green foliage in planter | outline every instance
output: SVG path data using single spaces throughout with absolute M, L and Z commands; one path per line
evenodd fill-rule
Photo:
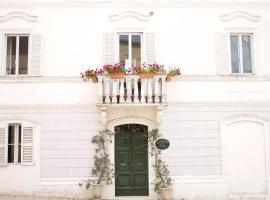
M 147 135 L 149 144 L 150 154 L 150 155 L 155 157 L 155 164 L 153 165 L 155 173 L 155 178 L 153 183 L 154 187 L 154 191 L 159 193 L 161 188 L 169 188 L 173 185 L 173 181 L 171 177 L 168 169 L 168 165 L 163 161 L 162 161 L 160 157 L 161 153 L 161 150 L 157 149 L 155 146 L 155 141 L 160 137 L 158 129 L 154 129 L 150 131 L 149 131 Z
M 109 129 L 105 129 L 98 132 L 100 133 L 92 137 L 91 143 L 95 144 L 98 146 L 95 148 L 94 165 L 91 172 L 91 178 L 78 185 L 82 186 L 84 183 L 87 190 L 92 184 L 98 184 L 105 183 L 108 185 L 112 183 L 113 175 L 113 165 L 109 157 L 108 150 L 108 144 L 113 142 L 112 141 L 112 136 L 114 135 Z

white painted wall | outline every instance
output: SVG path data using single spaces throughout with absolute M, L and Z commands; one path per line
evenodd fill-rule
M 189 105 L 171 104 L 166 108 L 160 130 L 161 134 L 171 142 L 169 150 L 164 150 L 162 156 L 169 165 L 170 172 L 174 179 L 175 198 L 187 198 L 194 199 L 198 198 L 211 199 L 215 198 L 222 199 L 233 193 L 230 187 L 239 184 L 239 173 L 230 173 L 240 169 L 237 163 L 230 165 L 228 172 L 224 171 L 223 163 L 229 162 L 230 157 L 225 159 L 222 155 L 224 150 L 230 150 L 233 155 L 241 156 L 241 161 L 243 161 L 241 154 L 234 153 L 237 148 L 252 154 L 246 153 L 246 162 L 254 167 L 253 171 L 258 170 L 256 176 L 258 182 L 257 187 L 264 178 L 261 166 L 268 163 L 264 156 L 269 153 L 264 148 L 266 133 L 263 125 L 254 122 L 248 123 L 249 129 L 244 123 L 244 130 L 221 129 L 220 123 L 229 117 L 239 114 L 257 116 L 269 120 L 270 107 L 261 105 L 254 106 L 237 105 L 217 105 L 209 107 L 209 105 Z M 90 143 L 90 138 L 101 128 L 99 111 L 93 105 L 71 106 L 20 106 L 16 108 L 12 106 L 0 107 L 0 120 L 7 119 L 22 119 L 36 122 L 40 127 L 40 140 L 38 162 L 34 167 L 18 166 L 9 166 L 5 168 L 0 168 L 0 180 L 8 180 L 7 184 L 3 181 L 1 182 L 0 193 L 30 194 L 56 196 L 75 196 L 86 197 L 88 193 L 83 188 L 79 188 L 77 183 L 84 177 L 89 176 L 93 155 L 93 147 Z M 108 121 L 118 120 L 122 112 L 127 120 L 134 115 L 142 119 L 145 113 L 146 119 L 153 120 L 154 110 L 145 110 L 144 114 L 125 107 L 122 111 L 119 107 L 118 112 L 110 109 Z M 105 191 L 105 198 L 113 198 L 113 187 L 109 186 Z M 224 134 L 230 136 L 228 140 L 236 145 L 224 142 Z M 19 180 L 14 175 L 14 169 L 18 174 L 23 173 Z M 256 148 L 248 146 L 248 141 L 252 141 Z M 249 172 L 250 168 L 248 168 L 249 179 L 256 180 Z M 248 187 L 245 194 L 251 192 Z M 234 157 L 237 162 L 240 157 Z M 251 159 L 251 155 L 256 156 Z
M 208 74 L 212 75 L 216 74 L 216 34 L 220 32 L 242 30 L 240 31 L 254 32 L 254 54 L 255 74 L 262 75 L 270 74 L 268 66 L 270 61 L 268 55 L 270 43 L 268 36 L 270 32 L 269 25 L 270 15 L 267 7 L 255 8 L 244 7 L 238 8 L 230 7 L 226 8 L 190 7 L 177 6 L 144 8 L 138 7 L 131 8 L 127 6 L 108 8 L 110 7 L 93 7 L 87 6 L 83 8 L 79 6 L 58 8 L 58 6 L 49 3 L 49 8 L 39 9 L 26 6 L 26 9 L 16 9 L 0 8 L 3 17 L 10 12 L 16 10 L 22 11 L 30 15 L 38 16 L 38 22 L 28 22 L 20 18 L 0 22 L 0 30 L 5 32 L 14 31 L 26 31 L 41 33 L 43 41 L 42 52 L 42 75 L 49 76 L 77 76 L 82 71 L 90 67 L 102 66 L 103 62 L 103 36 L 104 32 L 115 32 L 123 30 L 144 31 L 148 31 L 156 33 L 156 61 L 167 66 L 175 66 L 180 67 L 183 74 L 190 75 L 204 75 Z M 149 21 L 142 21 L 132 18 L 133 17 L 118 21 L 110 21 L 109 16 L 130 10 L 138 12 L 147 16 L 150 11 L 154 12 Z M 251 21 L 242 17 L 224 22 L 220 20 L 220 16 L 229 14 L 234 11 L 242 11 L 261 17 L 258 22 Z
M 101 66 L 103 62 L 103 33 L 110 31 L 129 30 L 156 32 L 156 61 L 161 64 L 180 67 L 183 75 L 166 84 L 166 90 L 168 106 L 165 110 L 160 129 L 163 136 L 171 141 L 171 147 L 163 152 L 163 156 L 168 164 L 172 175 L 175 180 L 174 186 L 175 198 L 204 199 L 226 199 L 237 187 L 246 193 L 259 192 L 262 187 L 269 187 L 268 183 L 261 185 L 267 174 L 267 170 L 263 170 L 262 166 L 268 164 L 267 151 L 263 152 L 263 143 L 268 133 L 259 125 L 249 124 L 247 140 L 242 126 L 230 128 L 228 133 L 235 143 L 229 145 L 237 151 L 239 147 L 243 151 L 250 147 L 246 141 L 253 141 L 257 148 L 254 152 L 258 157 L 246 153 L 245 165 L 252 165 L 254 171 L 258 172 L 256 176 L 245 171 L 249 179 L 259 178 L 255 185 L 242 186 L 243 180 L 239 181 L 239 172 L 239 163 L 231 165 L 227 175 L 223 166 L 229 159 L 223 161 L 222 120 L 234 115 L 247 114 L 270 121 L 270 93 L 269 89 L 270 61 L 269 53 L 270 49 L 270 21 L 269 2 L 261 0 L 257 2 L 234 1 L 210 2 L 196 1 L 192 2 L 176 1 L 156 1 L 156 5 L 145 1 L 129 2 L 86 2 L 66 1 L 50 2 L 40 1 L 32 2 L 18 1 L 0 5 L 1 17 L 13 11 L 21 11 L 38 17 L 38 22 L 31 22 L 18 18 L 0 22 L 0 31 L 9 32 L 30 32 L 42 34 L 41 77 L 0 77 L 0 120 L 29 120 L 38 123 L 40 128 L 39 164 L 33 167 L 11 166 L 0 168 L 0 193 L 24 193 L 40 195 L 87 196 L 87 192 L 77 185 L 78 181 L 90 174 L 90 168 L 93 161 L 93 148 L 90 144 L 90 139 L 101 127 L 100 113 L 96 106 L 97 92 L 97 85 L 90 82 L 85 83 L 80 80 L 79 73 L 89 67 Z M 217 76 L 216 33 L 232 30 L 254 31 L 254 53 L 255 75 L 245 76 Z M 108 120 L 134 116 L 155 121 L 155 108 L 146 108 L 129 107 L 121 109 L 113 108 L 108 113 Z M 145 21 L 129 18 L 115 22 L 110 21 L 109 16 L 130 10 L 146 15 L 152 10 L 154 14 L 149 21 Z M 242 17 L 225 22 L 220 20 L 220 16 L 228 14 L 234 11 L 243 11 L 261 17 L 258 22 Z M 114 198 L 111 187 L 105 191 L 105 198 Z M 235 155 L 232 148 L 231 158 L 237 161 L 241 155 Z M 4 56 L 2 47 L 0 59 L 2 68 Z M 14 174 L 23 174 L 19 180 Z M 250 156 L 257 162 L 250 163 Z

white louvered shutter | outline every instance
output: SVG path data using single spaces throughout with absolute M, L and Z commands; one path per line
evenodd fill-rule
M 145 33 L 144 34 L 144 61 L 147 63 L 154 63 L 156 62 L 155 53 L 156 55 L 155 47 L 156 49 L 155 40 L 155 33 L 151 33 L 147 32 Z
M 22 165 L 33 165 L 34 163 L 34 126 L 33 126 L 29 124 L 23 124 L 22 129 L 22 149 L 21 153 Z
M 5 51 L 6 53 L 5 49 L 6 47 L 5 40 L 6 42 L 5 38 L 5 34 L 4 33 L 0 31 L 0 76 L 6 75 L 5 74 L 5 69 L 6 71 L 5 67 L 4 62 L 5 64 Z
M 229 42 L 229 34 L 227 33 L 217 33 L 217 46 L 216 50 L 217 54 L 217 74 L 220 75 L 228 75 L 230 72 L 230 58 L 229 53 L 230 55 Z
M 104 34 L 104 63 L 102 64 L 114 64 L 115 60 L 114 56 L 115 48 L 115 34 L 110 32 Z
M 0 127 L 0 166 L 6 166 L 7 164 L 7 149 L 8 135 L 8 131 L 7 124 L 1 124 Z
M 41 57 L 41 34 L 32 34 L 31 37 L 31 53 L 30 51 L 31 58 L 31 62 L 29 68 L 29 75 L 36 76 L 40 76 Z

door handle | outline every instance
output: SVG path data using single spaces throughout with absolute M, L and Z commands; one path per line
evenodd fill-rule
M 138 166 L 142 166 L 142 163 L 137 163 Z
M 120 163 L 121 166 L 126 166 L 126 163 Z

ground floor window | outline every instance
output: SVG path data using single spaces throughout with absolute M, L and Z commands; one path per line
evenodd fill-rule
M 16 164 L 21 163 L 21 147 L 22 135 L 21 124 L 9 124 L 8 127 L 8 163 L 12 163 Z

